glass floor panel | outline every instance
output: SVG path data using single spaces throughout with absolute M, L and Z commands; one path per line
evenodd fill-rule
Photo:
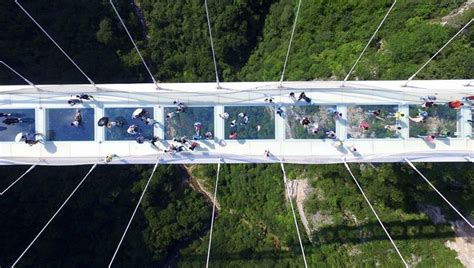
M 230 106 L 225 108 L 225 112 L 229 113 L 229 118 L 225 122 L 225 138 L 230 139 L 229 135 L 233 132 L 237 132 L 237 139 L 275 139 L 275 108 L 268 106 Z M 244 118 L 238 116 L 241 113 L 245 113 L 248 117 L 248 122 L 245 126 Z M 235 119 L 236 126 L 232 128 L 230 123 Z
M 35 132 L 35 109 L 0 109 L 0 141 L 15 141 L 15 137 L 18 133 L 23 132 Z M 4 123 L 4 120 L 9 117 L 20 118 L 22 122 L 12 124 L 8 124 Z M 5 115 L 7 114 L 12 114 L 9 116 Z
M 376 138 L 400 138 L 400 132 L 396 127 L 402 127 L 399 121 L 395 118 L 395 114 L 398 110 L 398 105 L 353 105 L 348 107 L 348 114 L 347 116 L 348 120 L 347 124 L 348 138 L 352 138 L 356 139 L 361 138 L 371 139 Z
M 165 107 L 165 115 L 168 115 L 169 113 L 174 113 L 174 117 L 169 118 L 165 118 L 165 139 L 170 140 L 174 138 L 179 138 L 185 136 L 190 139 L 194 138 L 197 139 L 206 139 L 205 134 L 210 131 L 214 136 L 214 107 L 187 107 L 185 113 L 175 113 L 177 107 Z M 201 123 L 201 128 L 198 136 L 194 126 L 197 122 Z
M 285 112 L 286 116 L 284 116 L 286 120 L 286 139 L 322 139 L 326 137 L 325 132 L 330 131 L 335 131 L 335 118 L 332 113 L 336 108 L 336 106 L 324 105 L 318 105 L 316 106 L 287 106 Z M 303 127 L 300 121 L 303 117 L 307 117 L 312 122 L 307 128 Z M 319 129 L 316 134 L 315 131 L 316 129 Z
M 154 113 L 154 109 L 151 107 L 143 108 L 145 107 L 138 107 L 136 108 L 104 108 L 104 116 L 109 118 L 110 121 L 118 123 L 116 126 L 109 128 L 104 126 L 105 132 L 105 140 L 113 141 L 116 140 L 135 140 L 137 135 L 138 134 L 134 135 L 127 133 L 127 130 L 130 125 L 134 124 L 138 126 L 138 133 L 143 136 L 151 139 L 154 135 L 154 125 L 146 125 L 145 122 L 139 119 L 132 119 L 132 114 L 137 108 L 141 108 L 148 112 L 148 117 L 153 118 Z
M 425 136 L 433 134 L 438 135 L 438 134 L 442 137 L 457 137 L 457 121 L 458 111 L 451 108 L 445 105 L 436 105 L 430 108 L 424 108 L 420 105 L 409 105 L 409 114 L 411 119 L 417 118 L 420 113 L 427 112 L 427 116 L 424 122 L 415 122 L 412 120 L 410 120 L 410 137 L 414 137 Z
M 49 141 L 94 141 L 94 108 L 88 108 L 78 109 L 70 108 L 63 109 L 46 109 L 46 139 Z M 82 116 L 82 124 L 76 127 L 70 125 L 75 119 L 76 112 L 79 110 Z

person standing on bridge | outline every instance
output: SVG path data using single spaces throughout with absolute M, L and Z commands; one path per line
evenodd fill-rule
M 71 99 L 69 100 L 68 101 L 68 105 L 69 103 L 72 107 L 73 106 L 77 104 L 81 104 L 84 102 L 80 99 Z
M 229 119 L 230 115 L 229 117 L 229 114 L 226 112 L 219 114 L 219 118 L 220 117 L 225 120 Z
M 230 126 L 231 128 L 235 128 L 237 126 L 236 121 L 235 119 L 230 122 Z
M 415 117 L 410 117 L 409 115 L 409 120 L 416 123 L 424 123 L 425 121 L 425 117 L 418 115 Z
M 187 145 L 185 144 L 190 142 L 188 141 L 186 136 L 182 136 L 182 137 L 178 139 L 179 138 L 174 138 L 173 141 L 178 142 L 184 145 Z
M 200 122 L 195 122 L 194 124 L 195 136 L 200 136 L 200 132 L 202 128 L 202 123 Z
M 91 95 L 86 94 L 82 93 L 80 95 L 76 95 L 76 99 L 77 98 L 81 100 L 94 100 L 94 97 Z
M 248 115 L 246 113 L 242 112 L 238 114 L 238 117 L 242 119 L 241 120 L 240 125 L 247 125 L 249 120 Z
M 337 139 L 336 133 L 334 131 L 330 130 L 326 132 L 325 131 L 326 136 L 331 139 Z
M 272 102 L 273 104 L 274 98 L 272 97 L 268 97 L 264 99 L 264 102 L 267 102 L 271 104 Z
M 237 139 L 238 135 L 237 137 L 237 132 L 236 131 L 232 131 L 229 135 L 229 139 L 235 139 L 233 140 Z
M 474 102 L 474 95 L 470 96 L 464 97 L 461 99 L 464 101 L 470 102 L 468 103 L 473 104 Z
M 349 151 L 353 153 L 356 153 L 357 151 L 356 147 L 353 145 L 352 145 L 348 147 Z
M 281 117 L 283 117 L 284 111 L 281 107 L 277 107 L 276 110 L 276 114 L 280 116 Z
M 295 96 L 295 93 L 294 92 L 290 92 L 289 94 L 289 98 L 295 103 L 298 101 Z
M 36 138 L 36 136 L 40 136 L 42 139 L 44 136 L 44 134 L 36 132 L 32 133 L 26 132 L 28 133 L 23 134 L 21 138 L 25 143 L 31 146 L 32 146 L 40 142 L 40 140 Z
M 166 119 L 170 119 L 174 117 L 175 116 L 175 112 L 169 112 L 171 113 L 167 113 L 166 118 Z
M 461 107 L 465 104 L 463 103 L 462 102 L 458 100 L 453 100 L 455 101 L 448 102 L 447 106 L 448 105 L 451 108 L 457 110 L 461 109 Z
M 71 123 L 70 125 L 73 127 L 82 127 L 82 117 L 81 110 L 79 109 L 77 109 L 75 115 L 74 114 L 74 119 Z
M 342 113 L 341 113 L 336 109 L 332 107 L 330 107 L 326 109 L 326 112 L 333 115 L 334 119 L 337 120 L 341 118 L 342 118 Z
M 209 131 L 205 133 L 204 136 L 207 140 L 212 140 L 213 139 L 213 135 L 212 132 Z
M 164 152 L 169 153 L 171 154 L 180 152 L 184 151 L 184 146 L 182 145 L 177 146 L 173 144 L 171 144 L 169 145 L 167 150 L 164 150 Z
M 138 144 L 142 144 L 147 140 L 144 136 L 140 135 L 138 137 L 137 135 L 136 141 Z
M 359 130 L 360 128 L 361 132 L 364 132 L 368 130 L 369 128 L 369 123 L 366 121 L 362 121 L 359 126 Z
M 147 117 L 144 121 L 145 125 L 152 126 L 156 124 L 157 124 L 159 123 L 155 120 L 151 118 Z
M 0 112 L 0 117 L 9 117 L 13 115 L 10 113 L 6 113 Z
M 320 127 L 318 123 L 314 123 L 311 128 L 311 133 L 316 134 L 318 134 L 320 130 Z
M 189 145 L 189 150 L 194 151 L 195 149 L 195 148 L 199 147 L 199 144 L 196 142 L 192 142 L 190 146 Z
M 176 100 L 172 103 L 177 106 L 176 111 L 176 113 L 185 113 L 186 109 L 186 108 L 185 104 L 179 101 L 180 100 Z
M 396 132 L 402 129 L 400 126 L 396 125 L 385 125 L 384 128 L 392 132 Z
M 366 114 L 369 118 L 371 117 L 375 117 L 375 118 L 380 120 L 385 121 L 385 119 L 381 117 L 381 113 L 383 112 L 379 109 L 377 110 L 368 110 L 366 113 Z
M 303 101 L 304 99 L 306 103 L 311 103 L 311 99 L 310 98 L 306 96 L 305 92 L 304 92 L 300 93 L 300 94 L 297 101 L 299 101 L 303 99 Z
M 303 117 L 300 121 L 301 125 L 305 128 L 309 128 L 308 127 L 311 122 L 309 118 L 307 117 Z
M 401 120 L 405 115 L 405 114 L 399 111 L 398 111 L 394 113 L 389 113 L 387 117 L 388 118 L 395 118 L 395 120 Z
M 430 108 L 434 106 L 436 104 L 434 103 L 437 99 L 437 97 L 435 96 L 425 96 L 427 97 L 422 97 L 419 99 L 423 101 L 422 107 L 426 108 Z
M 10 117 L 6 117 L 2 122 L 7 125 L 14 125 L 18 123 L 22 123 L 24 121 L 21 118 L 12 116 L 8 116 Z
M 133 124 L 129 126 L 127 130 L 127 133 L 133 135 L 139 134 L 138 133 L 139 129 L 137 125 Z

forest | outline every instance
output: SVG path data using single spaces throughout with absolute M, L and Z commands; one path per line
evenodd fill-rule
M 215 222 L 210 263 L 212 267 L 302 267 L 301 255 L 279 165 L 253 164 L 222 164 L 218 191 L 219 212 Z M 119 267 L 203 267 L 206 259 L 212 205 L 204 195 L 193 188 L 193 181 L 199 180 L 212 193 L 217 166 L 213 165 L 185 166 L 159 166 L 115 262 Z M 113 166 L 98 167 L 22 260 L 18 267 L 102 267 L 107 265 L 152 169 L 147 165 Z M 403 267 L 399 259 L 343 165 L 288 165 L 286 169 L 290 180 L 307 180 L 314 190 L 304 204 L 306 216 L 317 215 L 322 219 L 309 236 L 303 234 L 306 253 L 310 267 L 382 266 L 387 267 Z M 460 219 L 407 164 L 390 164 L 351 164 L 352 169 L 407 260 L 415 267 L 462 267 L 454 251 L 445 246 L 445 242 L 455 237 L 449 222 Z M 298 1 L 282 0 L 209 0 L 209 8 L 220 81 L 258 81 L 279 80 Z M 203 0 L 116 0 L 114 1 L 156 78 L 163 82 L 191 82 L 214 81 L 214 70 Z M 50 33 L 96 83 L 114 83 L 152 82 L 108 1 L 64 0 L 53 1 L 23 0 L 22 4 Z M 303 0 L 285 80 L 342 80 L 393 1 L 387 0 Z M 474 15 L 472 8 L 449 18 L 466 0 L 399 0 L 350 79 L 406 79 Z M 4 208 L 0 222 L 0 267 L 11 265 L 89 169 L 86 165 L 70 167 L 38 167 L 0 198 L 0 207 Z M 88 83 L 85 79 L 12 1 L 0 1 L 0 58 L 35 83 Z M 462 163 L 439 163 L 416 165 L 464 214 L 474 218 L 474 166 Z M 474 73 L 474 31 L 469 30 L 453 41 L 416 79 L 467 79 Z M 28 167 L 22 166 L 0 166 L 0 189 L 4 189 Z M 427 205 L 439 207 L 447 220 L 435 225 L 420 208 Z M 2 67 L 0 74 L 0 84 L 24 84 L 14 75 Z

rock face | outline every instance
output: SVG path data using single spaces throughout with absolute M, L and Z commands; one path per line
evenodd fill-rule
M 313 190 L 309 183 L 307 179 L 300 179 L 288 181 L 287 186 L 289 190 L 289 197 L 296 200 L 296 206 L 302 222 L 308 237 L 311 241 L 311 229 L 310 231 L 308 220 L 304 211 L 304 201 L 309 197 Z
M 441 24 L 444 25 L 449 24 L 453 22 L 458 18 L 460 17 L 467 11 L 474 8 L 474 0 L 468 0 L 462 5 L 460 7 L 441 19 Z
M 453 230 L 456 234 L 454 241 L 447 241 L 445 244 L 447 247 L 457 252 L 459 256 L 457 257 L 464 266 L 470 268 L 474 268 L 474 229 L 470 228 L 463 220 L 459 220 L 452 223 Z M 472 223 L 472 219 L 469 219 Z
M 474 230 L 469 226 L 462 220 L 459 220 L 454 222 L 450 222 L 454 231 L 456 235 L 453 241 L 446 241 L 445 245 L 449 248 L 457 252 L 458 256 L 457 257 L 464 266 L 470 268 L 474 268 Z M 444 215 L 442 213 L 440 207 L 430 205 L 426 205 L 418 204 L 418 209 L 426 214 L 431 220 L 435 224 L 442 224 L 447 222 Z M 471 222 L 474 221 L 471 219 L 467 219 Z

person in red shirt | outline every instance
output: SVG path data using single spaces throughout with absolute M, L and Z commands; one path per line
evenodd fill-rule
M 448 103 L 448 106 L 451 108 L 456 109 L 456 110 L 461 108 L 461 107 L 465 104 L 458 100 L 454 100 L 456 101 L 452 101 Z

